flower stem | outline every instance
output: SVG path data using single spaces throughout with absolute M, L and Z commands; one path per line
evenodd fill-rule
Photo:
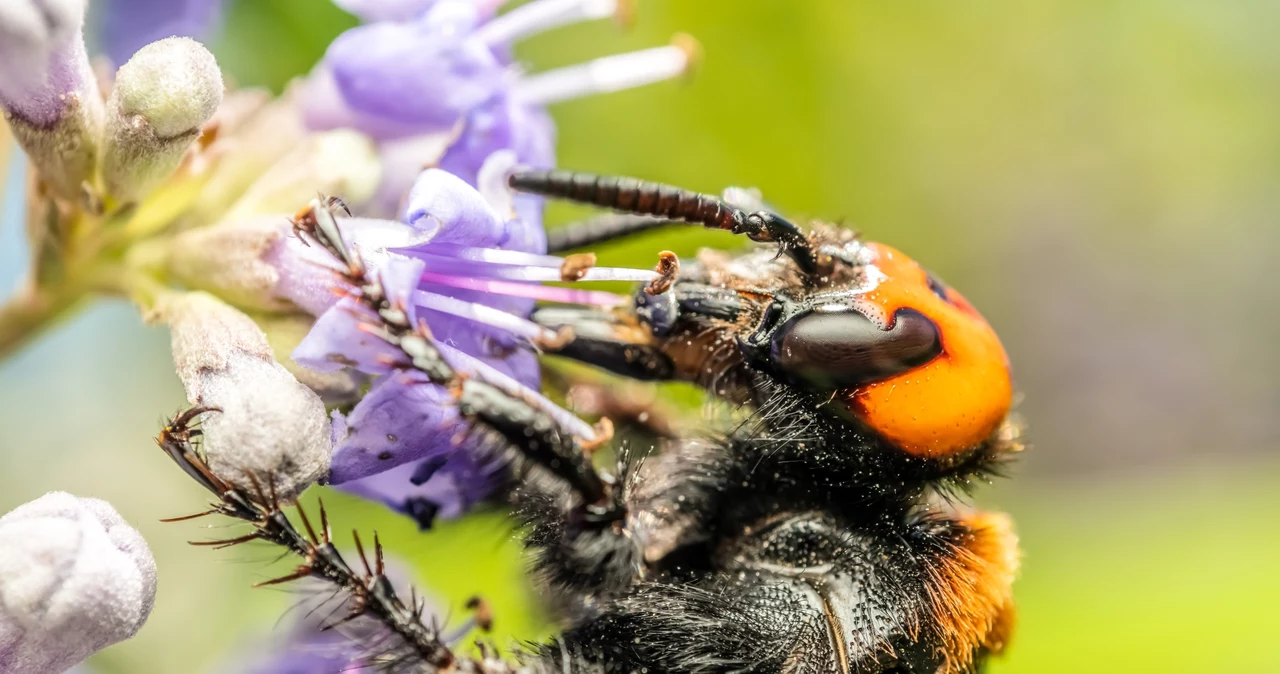
M 74 309 L 81 305 L 85 294 L 80 290 L 67 287 L 51 292 L 28 285 L 20 289 L 0 307 L 0 360 L 8 358 L 57 321 L 70 315 Z

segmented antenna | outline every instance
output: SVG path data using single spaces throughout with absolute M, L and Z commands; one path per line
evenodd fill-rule
M 778 215 L 767 211 L 748 213 L 718 197 L 659 183 L 630 178 L 569 171 L 552 170 L 520 172 L 509 176 L 509 186 L 520 191 L 600 206 L 622 212 L 694 224 L 744 235 L 754 241 L 777 243 L 805 274 L 817 273 L 816 259 L 807 237 L 797 226 Z
M 606 214 L 547 231 L 547 253 L 557 254 L 606 242 L 674 224 L 684 224 L 647 215 L 625 214 Z

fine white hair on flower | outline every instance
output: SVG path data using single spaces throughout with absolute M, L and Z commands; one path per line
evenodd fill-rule
M 222 100 L 223 84 L 221 73 L 213 56 L 199 43 L 188 38 L 170 37 L 145 46 L 119 69 L 107 105 L 105 149 L 102 172 L 109 193 L 119 199 L 132 199 L 143 195 L 170 176 L 201 132 L 202 126 L 213 116 Z
M 0 674 L 61 673 L 101 649 L 133 636 L 146 620 L 152 608 L 156 589 L 156 564 L 146 542 L 105 500 L 80 498 L 64 492 L 51 492 L 0 517 Z
M 281 502 L 290 503 L 305 489 L 328 475 L 332 444 L 327 413 L 319 396 L 297 381 L 274 357 L 265 334 L 249 317 L 206 292 L 189 292 L 169 294 L 158 303 L 151 318 L 169 323 L 175 366 L 191 404 L 219 409 L 203 417 L 203 447 L 211 469 L 220 477 L 250 492 L 270 488 Z

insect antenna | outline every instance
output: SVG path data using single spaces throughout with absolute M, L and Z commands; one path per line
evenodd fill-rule
M 674 224 L 685 224 L 667 219 L 647 215 L 627 214 L 604 214 L 547 231 L 547 253 L 556 254 L 595 245 Z
M 777 243 L 805 274 L 814 275 L 818 272 L 817 259 L 806 235 L 794 224 L 777 214 L 767 211 L 749 213 L 718 197 L 659 183 L 624 177 L 606 176 L 591 173 L 552 170 L 513 173 L 508 179 L 510 187 L 519 191 L 604 207 L 625 213 L 693 224 L 745 235 L 753 241 Z M 630 226 L 647 227 L 640 221 L 634 221 Z

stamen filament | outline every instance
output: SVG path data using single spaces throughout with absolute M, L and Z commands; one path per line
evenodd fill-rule
M 554 339 L 556 336 L 554 332 L 516 315 L 484 305 L 424 291 L 415 291 L 412 296 L 414 303 L 418 306 L 489 325 L 528 339 Z
M 420 249 L 397 249 L 396 252 L 407 255 L 416 255 L 420 253 L 499 264 L 522 265 L 557 268 L 565 262 L 561 257 L 550 255 L 541 255 L 517 251 L 468 246 L 449 243 L 432 243 L 428 246 Z
M 625 296 L 609 292 L 529 284 L 509 281 L 478 279 L 424 271 L 421 282 L 484 292 L 537 299 L 552 302 L 606 306 L 615 306 L 628 301 Z
M 563 280 L 560 268 L 563 261 L 558 258 L 549 258 L 557 262 L 556 266 L 544 265 L 535 266 L 487 263 L 463 260 L 452 257 L 431 255 L 420 251 L 405 251 L 410 255 L 426 262 L 429 269 L 435 273 L 528 282 L 555 282 Z M 587 269 L 579 280 L 592 281 L 633 281 L 648 282 L 657 276 L 653 270 L 603 267 Z
M 541 33 L 562 26 L 584 21 L 605 18 L 614 15 L 617 10 L 617 0 L 535 0 L 495 18 L 477 29 L 474 36 L 489 46 L 508 45 L 520 39 Z
M 611 92 L 640 86 L 676 77 L 687 71 L 694 59 L 696 48 L 683 39 L 676 44 L 601 58 L 585 63 L 552 70 L 519 79 L 513 86 L 512 96 L 527 104 L 544 105 L 591 95 Z

